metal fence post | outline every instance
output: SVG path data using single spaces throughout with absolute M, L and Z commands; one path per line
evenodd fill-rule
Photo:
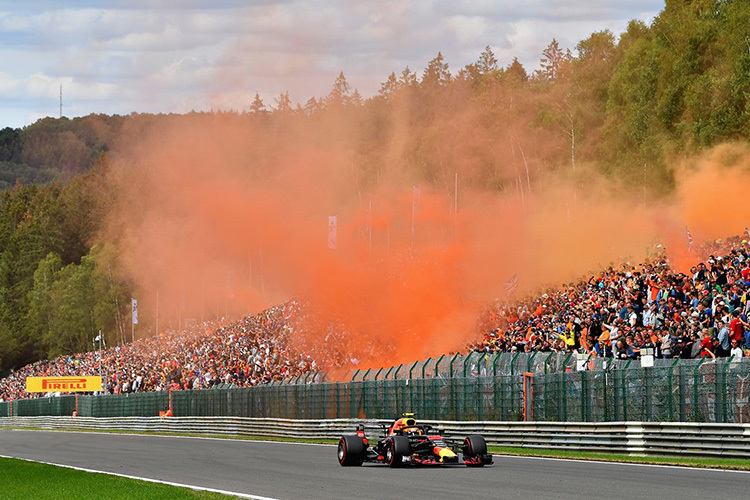
M 354 373 L 351 378 L 351 381 L 355 381 L 357 376 L 360 372 L 360 371 L 358 368 Z
M 334 417 L 338 419 L 341 418 L 340 407 L 340 383 L 336 382 L 335 388 L 336 406 L 336 417 Z
M 355 402 L 354 393 L 354 382 L 350 381 L 348 385 L 349 387 L 348 393 L 349 397 L 349 418 L 353 418 L 355 414 L 354 407 Z M 362 382 L 363 386 L 367 382 Z
M 533 361 L 533 360 L 538 353 L 540 351 L 533 351 L 527 362 L 526 372 L 532 372 L 531 369 L 531 365 Z
M 436 362 L 435 367 L 435 377 L 433 380 L 434 407 L 435 408 L 434 417 L 439 419 L 437 409 L 439 405 L 440 397 L 440 391 L 438 382 L 439 380 L 439 368 L 441 361 L 444 359 L 445 355 L 444 353 Z
M 588 369 L 589 363 L 592 357 L 590 353 L 585 362 L 586 370 L 581 372 L 582 376 L 581 395 L 583 401 L 584 419 L 585 422 L 591 421 L 593 410 L 593 397 L 590 397 L 591 388 L 591 380 L 592 378 Z
M 730 356 L 726 361 L 720 364 L 717 362 L 715 366 L 715 371 L 716 411 L 715 419 L 716 423 L 727 423 L 727 411 L 726 396 L 727 392 L 726 375 L 726 371 L 729 365 L 732 360 L 733 356 Z
M 626 421 L 628 421 L 628 409 L 626 388 L 627 382 L 627 371 L 629 367 L 633 360 L 628 360 L 625 365 L 622 372 L 623 376 L 621 385 L 622 393 L 622 400 L 624 419 Z
M 470 366 L 470 362 L 473 355 L 471 351 L 463 360 L 463 369 L 462 371 L 463 375 L 462 386 L 463 386 L 461 391 L 462 397 L 460 398 L 461 402 L 460 408 L 457 408 L 457 412 L 462 415 L 465 413 L 467 405 L 466 403 L 466 399 L 468 395 L 468 387 L 469 381 L 467 371 L 467 367 Z M 457 407 L 458 405 L 458 396 L 457 398 Z
M 458 412 L 456 398 L 455 378 L 453 373 L 454 371 L 454 363 L 456 359 L 459 355 L 457 352 L 451 359 L 449 366 L 450 374 L 449 379 L 451 399 L 451 403 L 452 409 L 454 416 L 454 420 L 458 420 Z
M 483 384 L 487 377 L 487 373 L 486 369 L 483 377 L 482 374 L 482 370 L 481 363 L 485 363 L 487 357 L 487 353 L 485 352 L 478 358 L 477 365 L 477 377 L 476 384 L 477 412 L 478 418 L 481 422 L 483 419 L 484 411 L 484 400 L 483 396 L 484 392 L 483 390 L 484 386 Z
M 700 366 L 704 363 L 707 358 L 701 358 L 700 362 L 694 366 L 693 375 L 693 417 L 695 422 L 698 422 L 700 420 L 699 399 L 699 385 L 698 381 L 699 377 L 699 370 Z
M 653 421 L 653 407 L 652 389 L 653 367 L 645 367 L 643 372 L 644 376 L 645 399 L 646 411 L 646 421 L 650 422 Z
M 548 369 L 550 361 L 556 354 L 555 352 L 551 352 L 546 358 L 544 362 L 544 378 L 543 382 L 544 394 L 543 398 L 544 400 L 544 419 L 550 418 L 550 413 L 551 395 L 549 390 L 550 378 L 551 378 L 548 374 Z
M 451 358 L 449 365 L 449 369 L 450 373 L 449 377 L 452 379 L 454 376 L 454 372 L 453 374 L 454 368 L 454 363 L 456 359 L 456 358 L 461 354 L 457 353 Z
M 547 357 L 544 362 L 544 374 L 547 375 L 548 371 L 548 367 L 550 360 L 554 357 L 555 357 L 556 352 L 551 352 Z
M 605 359 L 603 363 L 602 386 L 602 394 L 604 417 L 604 421 L 607 422 L 610 420 L 609 412 L 608 395 L 608 379 L 607 360 Z
M 668 401 L 667 400 L 668 407 L 668 421 L 675 421 L 674 414 L 673 377 L 673 373 L 674 369 L 678 364 L 681 358 L 677 357 L 679 358 L 675 358 L 674 362 L 670 365 L 667 377 L 667 387 L 668 395 L 667 393 Z
M 515 364 L 517 360 L 521 353 L 516 353 L 513 357 L 511 361 L 510 368 L 510 408 L 513 409 L 515 408 Z
M 679 404 L 679 421 L 683 422 L 687 422 L 687 413 L 686 402 L 687 396 L 686 392 L 685 367 L 684 365 L 677 365 L 678 370 L 679 386 L 678 390 Z
M 446 354 L 444 354 L 440 356 L 436 362 L 435 367 L 435 377 L 438 377 L 439 375 L 439 368 L 440 362 L 444 359 L 445 355 Z
M 421 378 L 423 379 L 427 378 L 425 376 L 425 372 L 428 365 L 432 359 L 430 356 L 424 363 L 422 367 L 421 374 Z M 415 364 L 416 366 L 416 361 Z
M 409 378 L 411 379 L 415 378 L 413 376 L 413 372 L 419 362 L 417 361 L 415 361 L 409 371 Z

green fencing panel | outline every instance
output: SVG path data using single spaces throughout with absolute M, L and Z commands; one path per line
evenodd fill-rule
M 730 362 L 724 367 L 723 382 L 725 387 L 723 405 L 721 409 L 725 416 L 724 422 L 750 423 L 750 409 L 749 405 L 750 387 L 750 363 Z
M 169 405 L 169 394 L 165 391 L 151 392 L 98 396 L 79 396 L 79 416 L 104 417 L 144 416 L 158 416 L 160 411 L 165 411 Z
M 238 389 L 223 385 L 205 391 L 172 391 L 171 404 L 175 416 L 238 416 L 296 419 L 391 418 L 404 412 L 414 412 L 420 418 L 437 420 L 523 420 L 524 398 L 524 373 L 532 373 L 528 405 L 534 421 L 586 421 L 586 422 L 637 420 L 637 421 L 749 422 L 750 360 L 657 360 L 654 367 L 642 368 L 639 362 L 589 359 L 587 371 L 575 371 L 575 359 L 567 353 L 470 354 L 465 356 L 445 356 L 385 370 L 365 371 L 349 382 L 279 384 Z M 170 405 L 170 393 L 166 391 L 105 396 L 79 396 L 79 416 L 118 417 L 120 416 L 156 416 Z M 75 408 L 75 395 L 0 403 L 0 417 L 14 416 L 71 415 Z M 308 382 L 323 378 L 310 375 Z
M 35 416 L 60 415 L 71 416 L 75 408 L 75 395 L 65 395 L 65 396 L 42 398 L 16 400 L 13 412 L 13 416 Z

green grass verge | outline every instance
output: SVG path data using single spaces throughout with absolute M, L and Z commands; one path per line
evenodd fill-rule
M 666 456 L 635 456 L 609 453 L 514 447 L 504 447 L 490 446 L 489 451 L 494 454 L 503 455 L 569 459 L 659 465 L 666 465 L 737 470 L 750 470 L 750 459 L 680 457 Z M 265 436 L 238 436 L 191 433 L 179 433 L 115 430 L 83 429 L 47 429 L 36 427 L 15 427 L 11 429 L 26 430 L 50 430 L 80 432 L 94 432 L 101 433 L 201 437 L 220 439 L 255 441 L 271 441 L 297 443 L 324 444 L 335 444 L 339 441 L 335 439 L 311 439 Z
M 237 497 L 142 481 L 103 474 L 87 472 L 17 459 L 0 458 L 0 495 L 3 499 L 14 500 L 57 500 L 63 498 L 67 500 L 87 500 L 93 498 L 104 498 L 112 500 L 226 500 Z

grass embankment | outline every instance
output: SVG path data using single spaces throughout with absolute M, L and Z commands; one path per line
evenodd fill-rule
M 494 454 L 501 455 L 583 460 L 653 465 L 663 465 L 736 470 L 750 470 L 750 459 L 714 458 L 682 457 L 664 456 L 637 456 L 600 452 L 572 451 L 565 450 L 490 446 L 489 451 Z M 256 441 L 271 441 L 295 443 L 322 444 L 335 445 L 338 439 L 310 439 L 264 436 L 234 436 L 207 434 L 112 430 L 84 429 L 53 429 L 60 431 L 114 433 L 115 434 L 132 434 L 195 437 L 221 439 Z M 33 427 L 25 427 L 18 430 L 52 430 Z
M 98 498 L 105 498 L 109 500 L 227 500 L 235 497 L 212 492 L 196 491 L 186 488 L 172 486 L 97 473 L 92 473 L 17 459 L 0 458 L 0 498 L 11 500 L 56 500 L 63 499 L 70 500 Z

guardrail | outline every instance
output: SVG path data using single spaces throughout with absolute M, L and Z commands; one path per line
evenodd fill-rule
M 492 422 L 430 421 L 424 420 L 419 422 L 443 429 L 450 435 L 461 436 L 477 433 L 484 435 L 490 445 L 530 448 L 546 448 L 621 453 L 636 455 L 675 455 L 748 459 L 750 455 L 750 424 L 612 422 L 608 423 L 558 422 Z M 359 420 L 351 419 L 307 420 L 228 417 L 173 417 L 169 418 L 149 417 L 98 418 L 90 417 L 16 417 L 12 418 L 0 418 L 0 427 L 24 428 L 113 430 L 186 434 L 203 434 L 237 436 L 263 436 L 311 439 L 334 439 L 345 433 L 353 432 L 356 424 L 363 422 L 370 425 L 391 424 L 390 420 Z

